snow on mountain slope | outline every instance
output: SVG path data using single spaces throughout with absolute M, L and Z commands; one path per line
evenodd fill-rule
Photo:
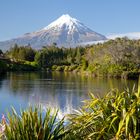
M 73 27 L 75 27 L 75 25 L 79 26 L 80 28 L 81 24 L 77 19 L 73 18 L 66 14 L 67 15 L 63 15 L 55 21 L 50 24 L 46 27 L 43 29 L 46 30 L 54 27 L 59 28 L 57 27 L 62 28 L 63 24 L 67 25 L 66 26 L 69 30 L 73 30 Z
M 67 15 L 63 15 L 55 21 L 50 24 L 46 27 L 38 31 L 30 33 L 27 33 L 20 37 L 10 40 L 2 42 L 0 42 L 0 49 L 2 46 L 7 49 L 16 43 L 20 45 L 24 45 L 31 44 L 32 47 L 37 48 L 41 48 L 41 47 L 46 45 L 50 45 L 55 42 L 58 46 L 71 47 L 75 47 L 77 44 L 87 42 L 95 41 L 106 40 L 106 37 L 100 34 L 93 31 L 87 27 L 77 19 L 73 18 L 66 14 Z
M 64 29 L 62 28 L 66 27 L 64 28 L 68 30 L 68 34 L 73 33 L 77 28 L 77 30 L 86 31 L 92 31 L 90 29 L 86 27 L 86 26 L 76 19 L 71 17 L 70 16 L 66 14 L 67 15 L 63 15 L 55 21 L 53 22 L 43 29 L 44 30 L 50 30 L 55 28 L 56 29 Z
M 110 39 L 114 39 L 120 37 L 118 38 L 127 37 L 130 39 L 140 39 L 140 32 L 133 32 L 131 33 L 127 33 L 117 34 L 113 34 L 107 35 L 107 38 Z

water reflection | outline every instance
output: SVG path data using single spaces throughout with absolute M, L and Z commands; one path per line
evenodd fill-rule
M 27 73 L 18 73 L 13 72 L 11 73 L 7 73 L 6 77 L 0 78 L 0 113 L 5 111 L 5 110 L 10 108 L 11 105 L 15 107 L 18 111 L 20 107 L 24 108 L 28 106 L 29 104 L 31 105 L 40 104 L 43 106 L 51 107 L 60 109 L 61 115 L 72 112 L 73 109 L 77 109 L 81 104 L 81 101 L 88 98 L 88 93 L 91 92 L 95 94 L 96 95 L 102 96 L 111 89 L 113 88 L 117 88 L 120 90 L 124 90 L 124 86 L 125 87 L 129 86 L 131 89 L 133 85 L 137 83 L 137 81 L 135 80 L 128 80 L 114 79 L 98 78 L 94 78 L 90 76 L 83 76 L 72 73 L 65 73 L 55 72 L 51 73 L 43 72 L 39 73 L 35 72 Z

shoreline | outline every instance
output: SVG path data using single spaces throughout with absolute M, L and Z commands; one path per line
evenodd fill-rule
M 36 70 L 10 70 L 0 73 L 0 75 L 5 73 L 8 72 L 57 72 L 68 73 L 72 73 L 77 74 L 82 76 L 82 75 L 86 76 L 90 76 L 94 78 L 98 78 L 99 77 L 104 78 L 123 79 L 138 79 L 140 74 L 139 72 L 135 73 L 124 72 L 120 75 L 106 74 L 101 74 L 88 71 L 74 71 L 76 70 L 70 71 L 66 71 L 62 70 L 64 71 L 60 70 L 62 71 L 58 70 L 53 70 L 49 69 L 45 70 L 44 69 L 42 70 L 38 70 L 34 69 Z

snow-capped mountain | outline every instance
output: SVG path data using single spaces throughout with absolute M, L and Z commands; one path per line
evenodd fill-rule
M 7 49 L 10 47 L 14 44 L 16 43 L 20 45 L 25 45 L 29 44 L 34 48 L 40 48 L 43 46 L 50 45 L 54 43 L 57 43 L 58 46 L 71 47 L 73 47 L 81 43 L 85 42 L 98 41 L 102 40 L 106 40 L 106 38 L 105 36 L 100 34 L 93 31 L 87 27 L 82 23 L 78 20 L 69 16 L 70 15 L 63 15 L 55 21 L 50 24 L 46 27 L 38 31 L 30 33 L 27 33 L 20 37 L 10 40 L 2 42 L 0 42 L 0 50 L 1 48 L 2 47 Z
M 110 39 L 121 38 L 126 37 L 130 39 L 137 39 L 135 40 L 140 39 L 140 32 L 130 32 L 132 33 L 127 33 L 117 34 L 113 34 L 107 35 L 107 38 Z

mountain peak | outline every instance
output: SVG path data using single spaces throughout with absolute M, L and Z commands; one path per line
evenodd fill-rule
M 77 19 L 73 18 L 69 15 L 67 14 L 65 14 L 63 15 L 53 22 L 44 28 L 43 29 L 43 30 L 47 30 L 51 28 L 56 28 L 54 27 L 60 28 L 64 25 L 71 29 L 72 27 L 73 26 L 78 24 L 79 23 L 80 23 Z
M 74 19 L 68 14 L 64 14 L 59 18 L 68 19 Z

